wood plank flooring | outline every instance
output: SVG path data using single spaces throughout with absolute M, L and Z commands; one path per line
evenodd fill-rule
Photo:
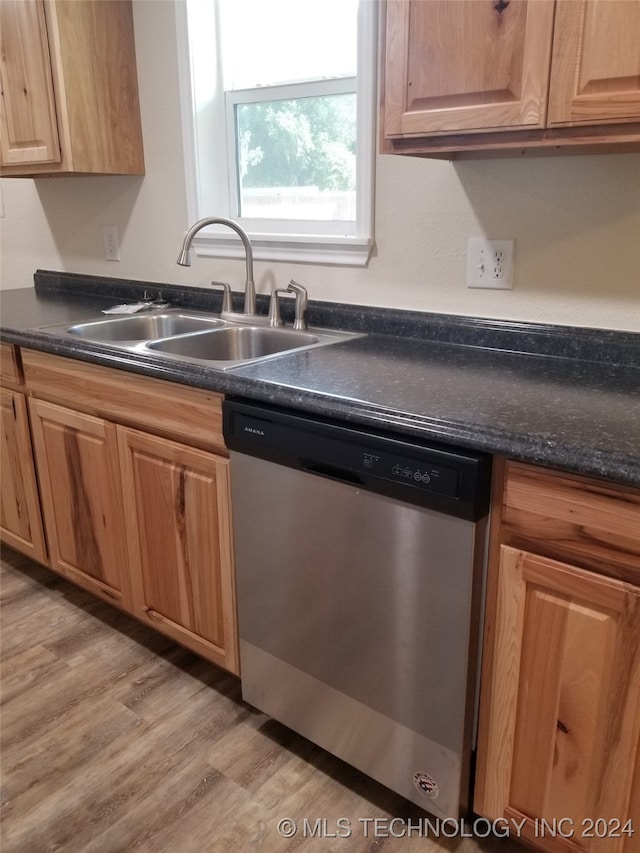
M 524 850 L 513 841 L 490 837 L 485 841 L 456 834 L 438 839 L 423 824 L 425 813 L 241 701 L 239 681 L 36 564 L 6 548 L 1 562 L 2 666 L 1 744 L 2 750 L 1 840 L 3 853 L 125 853 L 228 853 L 297 851 L 355 853 L 362 851 L 504 853 Z M 278 822 L 291 817 L 299 829 L 290 839 L 278 832 Z

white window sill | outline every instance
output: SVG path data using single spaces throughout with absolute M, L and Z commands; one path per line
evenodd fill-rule
M 373 240 L 369 238 L 361 238 L 350 236 L 334 236 L 284 235 L 249 233 L 255 261 L 307 263 L 355 267 L 363 267 L 367 265 L 373 248 Z M 245 258 L 244 248 L 240 240 L 231 236 L 207 234 L 195 236 L 192 248 L 199 257 Z

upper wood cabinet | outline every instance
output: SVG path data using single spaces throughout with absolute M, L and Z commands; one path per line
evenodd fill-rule
M 565 150 L 640 150 L 640 0 L 413 0 L 387 0 L 382 24 L 381 145 L 383 153 L 402 153 L 437 157 L 488 156 L 494 153 L 555 153 Z
M 640 3 L 635 0 L 559 0 L 556 10 L 549 100 L 548 123 L 549 127 L 576 124 L 592 125 L 613 122 L 640 122 Z
M 548 84 L 547 73 L 553 26 L 553 3 L 513 1 L 497 12 L 493 3 L 443 0 L 412 2 L 389 0 L 387 14 L 385 133 L 389 136 L 528 126 L 543 127 Z
M 144 165 L 135 55 L 131 0 L 1 0 L 0 5 L 0 78 L 2 86 L 2 117 L 0 123 L 0 145 L 2 176 L 28 177 L 51 174 L 144 174 Z
M 3 165 L 21 165 L 27 163 L 57 163 L 61 160 L 49 49 L 43 3 L 31 2 L 3 2 L 0 6 L 0 36 L 2 40 L 0 72 L 2 84 L 3 109 L 0 141 Z

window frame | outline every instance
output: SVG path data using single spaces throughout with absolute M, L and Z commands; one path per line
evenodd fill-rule
M 233 218 L 248 232 L 256 260 L 301 262 L 347 266 L 367 266 L 373 247 L 376 115 L 377 3 L 361 0 L 358 10 L 358 51 L 356 84 L 357 108 L 356 220 L 348 234 L 340 223 L 331 221 L 246 219 L 238 216 L 234 204 L 236 174 L 229 164 L 235 159 L 230 138 L 236 143 L 230 104 L 242 98 L 257 100 L 256 93 L 292 91 L 295 97 L 317 94 L 318 81 L 231 91 L 225 95 L 222 85 L 219 19 L 217 5 L 213 0 L 188 0 L 175 4 L 187 200 L 188 225 L 203 217 L 219 215 Z M 209 226 L 195 237 L 193 247 L 197 255 L 207 257 L 242 257 L 242 247 L 229 231 Z M 332 78 L 327 81 L 341 91 L 355 78 Z M 197 26 L 192 16 L 197 5 Z M 212 49 L 211 32 L 216 35 Z

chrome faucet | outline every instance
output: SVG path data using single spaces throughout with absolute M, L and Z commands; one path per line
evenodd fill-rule
M 190 228 L 185 236 L 180 254 L 177 260 L 178 265 L 191 266 L 190 248 L 195 235 L 204 227 L 215 224 L 224 225 L 236 232 L 244 244 L 246 264 L 246 275 L 244 309 L 244 315 L 254 315 L 256 311 L 256 301 L 255 286 L 253 276 L 253 253 L 249 238 L 245 231 L 235 221 L 222 217 L 207 217 L 198 221 Z

